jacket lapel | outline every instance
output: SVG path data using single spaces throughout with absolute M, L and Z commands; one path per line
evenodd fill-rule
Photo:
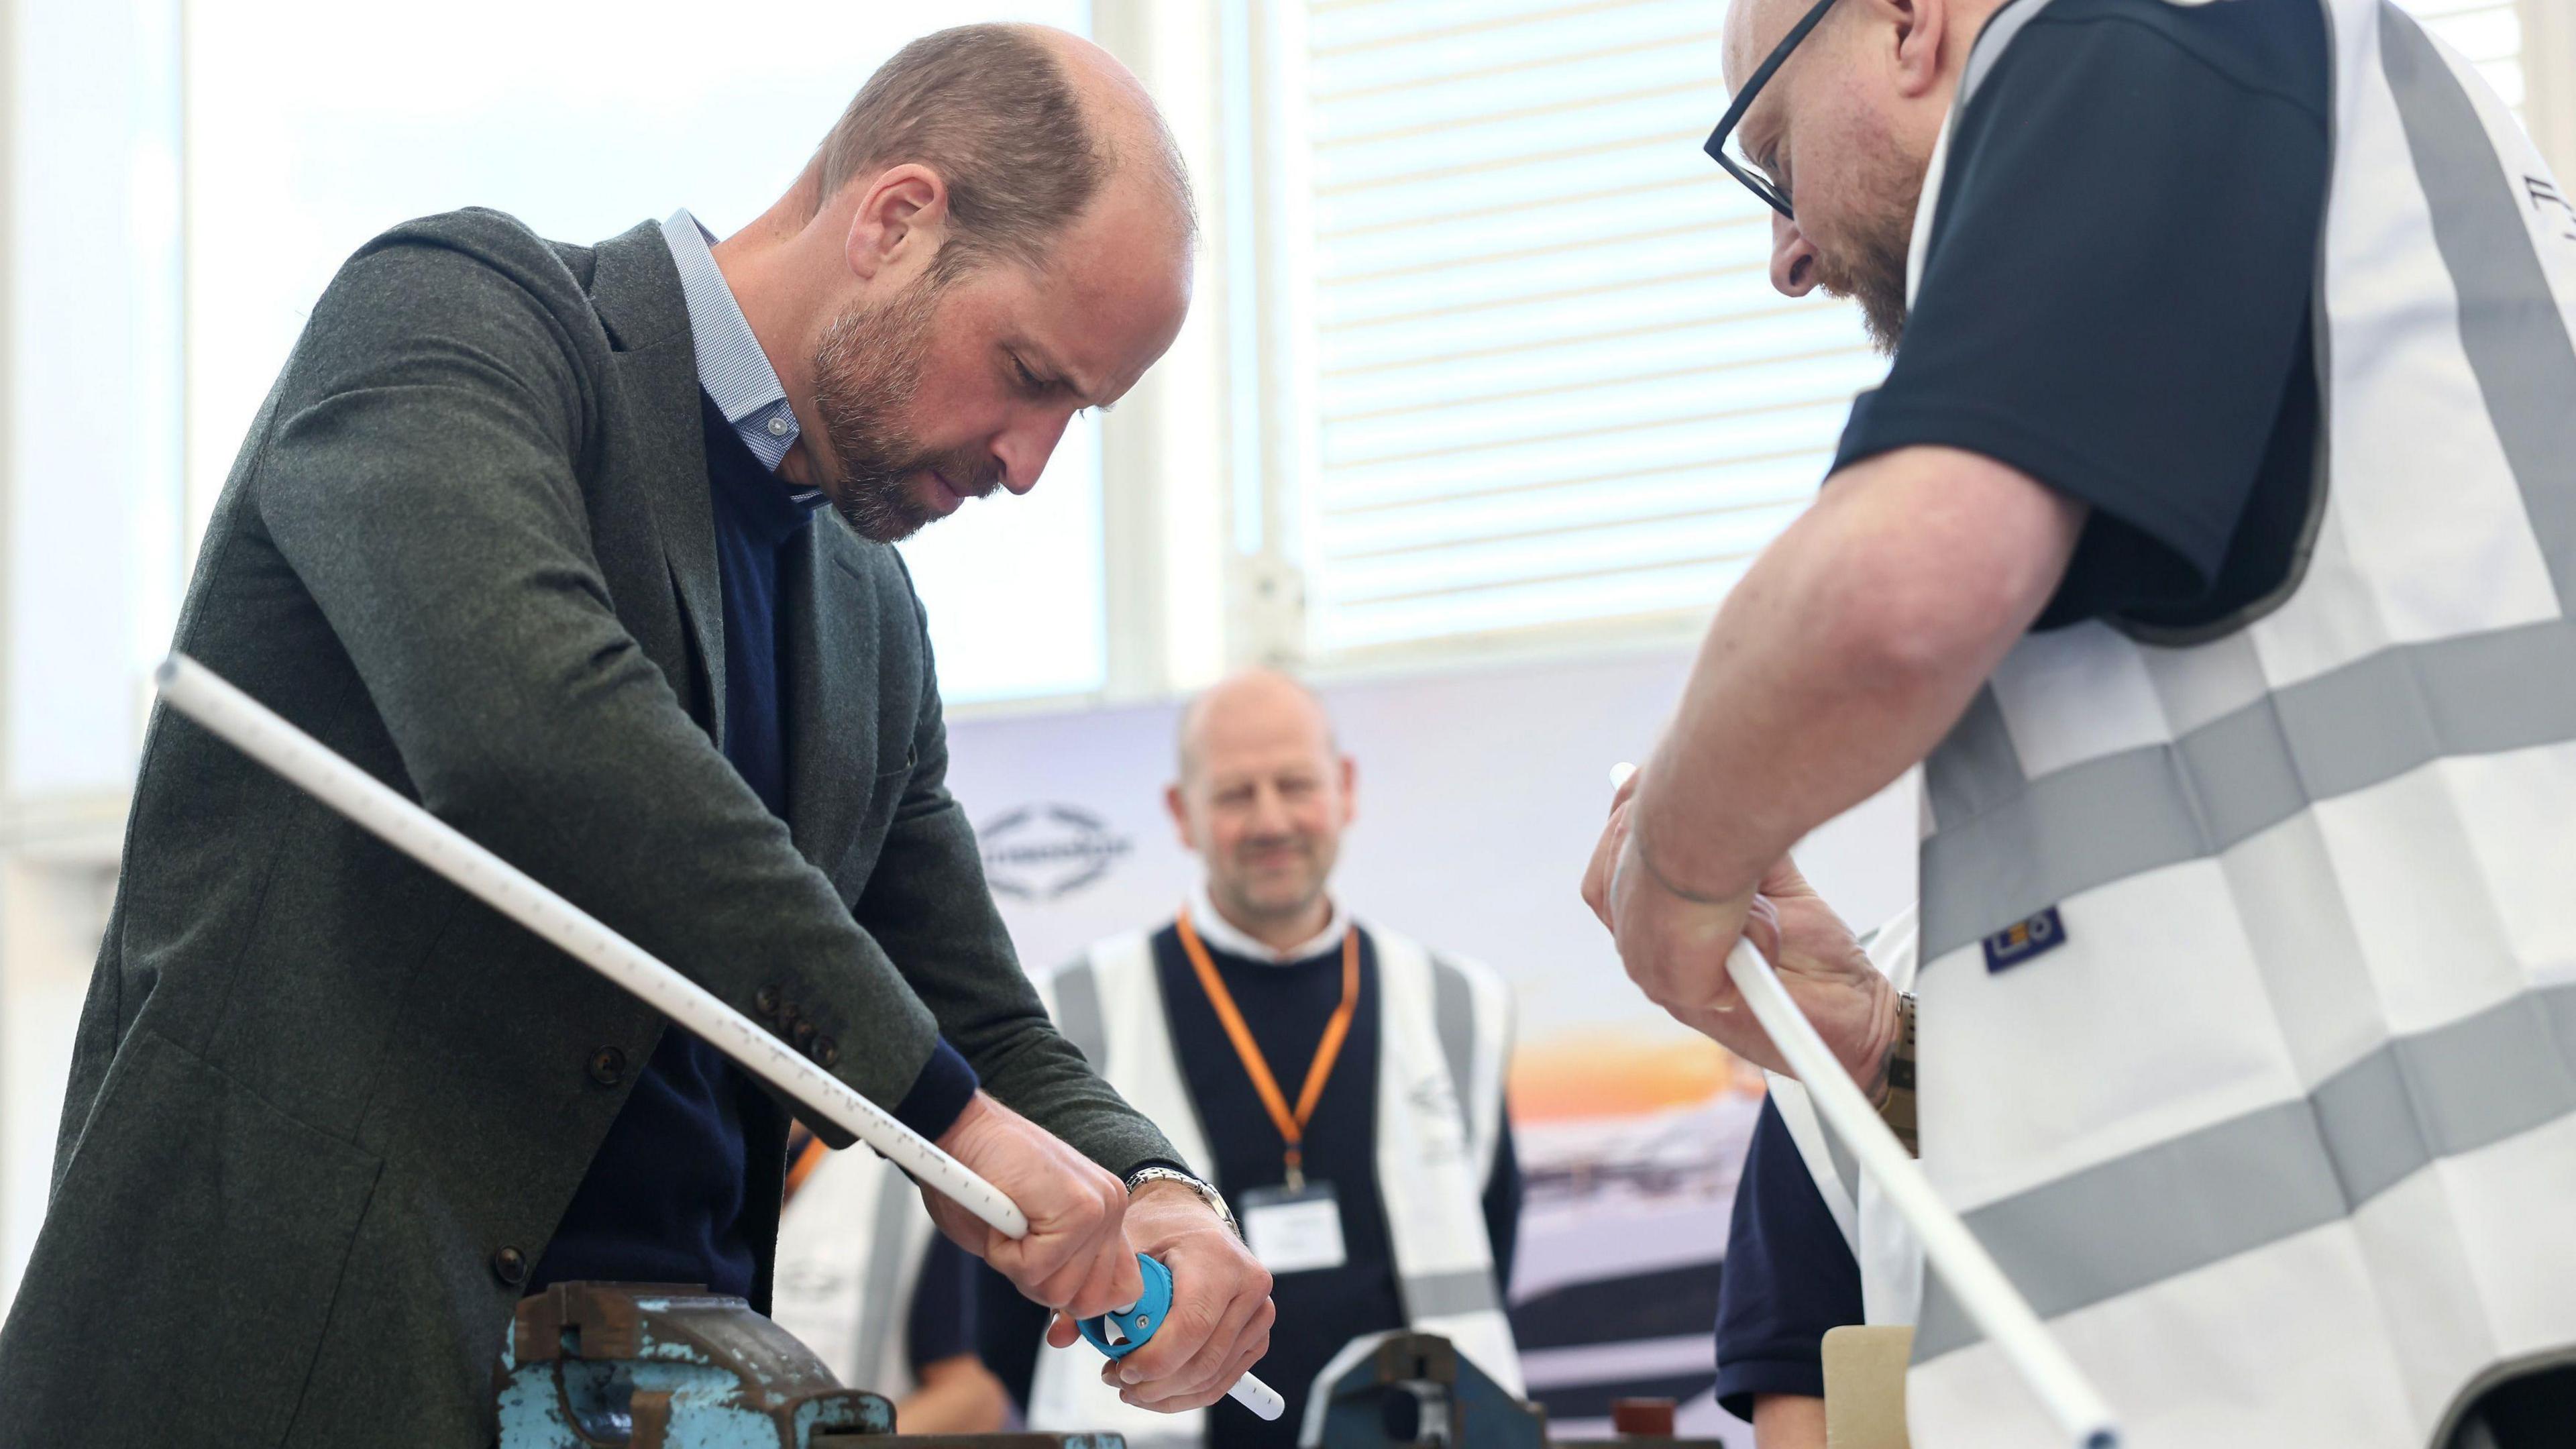
M 716 555 L 697 366 L 681 283 L 657 222 L 646 222 L 598 246 L 593 300 L 618 349 L 613 361 L 630 403 L 632 456 L 628 468 L 647 498 L 706 685 L 705 723 L 716 742 L 724 740 L 725 676 L 721 582 Z
M 862 546 L 827 510 L 804 531 L 805 547 L 791 549 L 782 561 L 780 588 L 786 642 L 787 814 L 793 841 L 810 862 L 831 875 L 846 857 L 869 804 L 878 769 L 880 643 L 872 591 L 857 555 Z

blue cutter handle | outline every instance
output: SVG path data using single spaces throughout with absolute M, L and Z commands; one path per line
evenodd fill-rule
M 1111 1360 L 1121 1359 L 1147 1343 L 1169 1315 L 1173 1297 L 1173 1280 L 1170 1271 L 1157 1259 L 1139 1253 L 1138 1260 L 1143 1279 L 1143 1293 L 1130 1310 L 1077 1321 L 1080 1334 Z M 1227 1392 L 1265 1422 L 1278 1420 L 1284 1411 L 1284 1400 L 1255 1375 L 1247 1373 Z M 1113 1344 L 1106 1328 L 1114 1323 L 1124 1340 Z
M 1169 1312 L 1173 1296 L 1173 1279 L 1168 1269 L 1155 1258 L 1140 1254 L 1137 1259 L 1143 1278 L 1143 1293 L 1127 1313 L 1113 1313 L 1078 1321 L 1077 1326 L 1082 1335 L 1111 1360 L 1122 1358 L 1147 1343 Z M 1112 1342 L 1106 1330 L 1113 1323 L 1124 1337 L 1124 1342 Z

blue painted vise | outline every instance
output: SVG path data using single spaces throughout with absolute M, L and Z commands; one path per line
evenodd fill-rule
M 877 1394 L 844 1387 L 804 1345 L 739 1299 L 690 1286 L 574 1282 L 558 1284 L 521 1301 L 495 1379 L 500 1449 L 922 1449 L 1124 1449 L 1118 1435 L 897 1436 L 893 1405 Z

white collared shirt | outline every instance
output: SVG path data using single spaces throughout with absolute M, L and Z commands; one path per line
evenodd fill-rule
M 1331 918 L 1320 933 L 1285 952 L 1276 950 L 1242 932 L 1214 907 L 1204 880 L 1194 887 L 1187 905 L 1193 927 L 1205 944 L 1218 953 L 1265 964 L 1284 965 L 1307 961 L 1339 947 L 1345 934 L 1353 927 L 1350 918 L 1338 902 L 1334 902 Z

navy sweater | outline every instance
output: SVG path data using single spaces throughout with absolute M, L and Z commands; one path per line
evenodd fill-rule
M 758 1262 L 744 1226 L 747 1167 L 744 1099 L 758 1088 L 720 1052 L 689 1032 L 668 1028 L 601 1146 L 529 1285 L 530 1293 L 557 1281 L 592 1280 L 704 1284 L 718 1293 L 752 1297 Z M 774 815 L 786 817 L 786 767 L 778 582 L 781 553 L 798 540 L 823 502 L 819 494 L 800 497 L 758 462 L 711 400 L 702 399 L 725 635 L 726 717 L 722 748 L 731 764 Z M 970 1066 L 943 1041 L 894 1114 L 933 1139 L 953 1123 L 978 1085 Z

